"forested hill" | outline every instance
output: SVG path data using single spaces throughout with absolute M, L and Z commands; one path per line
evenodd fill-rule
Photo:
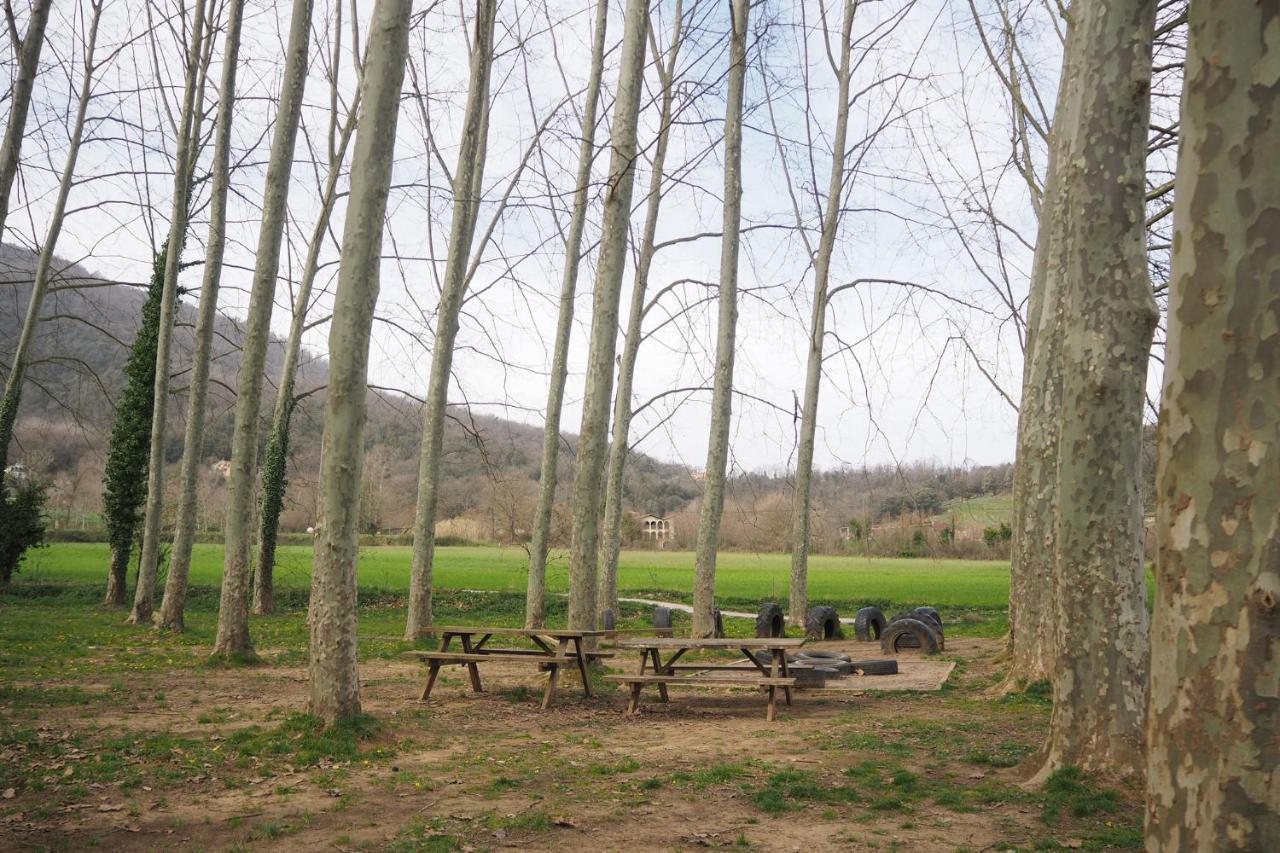
M 45 301 L 21 409 L 13 459 L 29 459 L 54 474 L 80 472 L 76 479 L 90 485 L 97 481 L 114 405 L 124 383 L 123 367 L 139 324 L 146 282 L 123 284 L 103 280 L 79 265 L 56 260 L 57 279 Z M 446 428 L 446 482 L 441 499 L 441 518 L 481 512 L 490 524 L 516 526 L 518 518 L 530 516 L 538 481 L 542 428 L 456 409 Z M 419 404 L 404 395 L 371 391 L 367 440 L 369 526 L 395 529 L 408 525 L 413 506 L 421 416 Z M 297 387 L 298 393 L 322 389 L 305 397 L 295 415 L 290 480 L 290 504 L 298 508 L 296 523 L 304 524 L 312 477 L 317 467 L 326 361 L 316 353 L 304 353 Z M 242 330 L 235 320 L 219 315 L 215 335 L 203 460 L 210 465 L 230 455 L 232 412 Z M 4 244 L 0 249 L 0 361 L 6 374 L 28 303 L 37 256 L 29 250 Z M 637 455 L 629 472 L 628 493 L 646 511 L 666 512 L 686 505 L 700 490 L 684 468 Z M 197 299 L 185 296 L 178 311 L 172 364 L 174 396 L 169 406 L 169 461 L 179 458 Z M 283 358 L 283 341 L 274 337 L 268 349 L 263 417 L 269 419 L 275 383 Z M 568 481 L 575 436 L 566 436 L 568 452 L 562 454 L 562 483 Z

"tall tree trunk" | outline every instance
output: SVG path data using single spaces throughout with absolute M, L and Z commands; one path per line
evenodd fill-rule
M 496 14 L 496 0 L 478 0 L 463 134 L 453 181 L 454 197 L 448 255 L 438 308 L 428 392 L 425 405 L 411 565 L 410 592 L 405 638 L 412 641 L 429 633 L 432 622 L 432 604 L 434 541 L 444 427 L 454 344 L 459 327 L 459 317 L 466 290 L 473 238 L 478 214 L 486 145 L 489 81 L 493 58 L 493 37 Z
M 1280 174 L 1274 156 L 1280 148 L 1280 107 L 1276 71 L 1280 53 L 1280 12 L 1275 5 L 1225 0 L 1191 4 L 1176 191 L 1167 355 L 1160 434 L 1156 530 L 1159 544 L 1148 722 L 1146 845 L 1148 851 L 1280 850 L 1280 799 L 1277 795 L 1280 633 L 1280 496 L 1275 479 L 1280 467 L 1280 213 Z
M 252 612 L 259 615 L 274 612 L 274 562 L 279 522 L 285 492 L 291 417 L 295 406 L 294 389 L 303 333 L 315 278 L 318 273 L 320 253 L 331 219 L 341 167 L 354 130 L 360 94 L 356 98 L 335 142 L 336 114 L 331 116 L 329 170 L 322 194 L 321 207 L 311 238 L 297 294 L 277 390 L 262 472 L 258 542 L 252 599 Z M 341 46 L 341 5 L 335 7 L 334 44 L 331 84 L 331 102 L 335 110 Z
M 790 621 L 795 625 L 804 626 L 808 609 L 807 568 L 810 534 L 811 488 L 817 411 L 821 380 L 830 271 L 844 194 L 846 171 L 846 147 L 851 75 L 850 61 L 852 49 L 851 34 L 856 8 L 855 0 L 845 0 L 838 72 L 838 104 L 826 203 L 818 249 L 815 259 L 815 280 L 810 332 L 792 508 L 791 566 L 789 600 Z
M 190 563 L 195 534 L 198 476 L 202 463 L 206 405 L 212 342 L 226 239 L 226 222 L 231 129 L 234 114 L 236 81 L 244 0 L 231 0 L 228 6 L 213 158 L 209 232 L 198 311 L 179 485 L 180 491 L 172 552 L 161 607 L 153 619 L 157 627 L 177 631 L 183 630 Z
M 683 36 L 682 0 L 676 0 L 670 51 L 664 67 L 660 66 L 662 93 L 659 124 L 650 180 L 644 226 L 634 279 L 623 351 L 618 370 L 617 390 L 615 394 L 612 435 L 608 453 L 602 542 L 600 548 L 600 579 L 597 604 L 600 612 L 609 607 L 617 613 L 618 601 L 617 570 L 621 547 L 621 527 L 624 477 L 632 412 L 633 385 L 645 313 L 647 288 L 655 246 L 657 220 L 661 205 L 663 176 L 672 120 L 675 71 Z
M 716 561 L 720 523 L 723 509 L 732 403 L 737 307 L 737 281 L 741 207 L 742 111 L 746 69 L 746 43 L 748 27 L 749 0 L 731 0 L 732 29 L 726 105 L 723 232 L 720 265 L 718 331 L 711 420 L 704 486 L 697 538 L 694 575 L 692 637 L 710 637 L 715 633 L 714 600 Z
M 648 0 L 627 0 L 624 18 L 621 61 L 610 143 L 611 155 L 594 292 L 585 392 L 575 465 L 574 496 L 569 573 L 569 628 L 592 629 L 596 621 L 597 557 L 601 503 L 602 470 L 604 466 L 617 339 L 618 314 L 634 178 L 638 117 L 645 60 Z
M 1086 54 L 1078 69 L 1079 108 L 1070 126 L 1054 125 L 1071 136 L 1063 183 L 1066 211 L 1064 264 L 1049 270 L 1063 282 L 1065 314 L 1060 367 L 1062 379 L 1057 475 L 1058 503 L 1054 579 L 1056 660 L 1053 670 L 1054 706 L 1039 779 L 1065 766 L 1120 775 L 1141 774 L 1149 635 L 1143 562 L 1142 500 L 1139 494 L 1143 405 L 1150 346 L 1158 315 L 1147 276 L 1145 221 L 1145 174 L 1155 0 L 1079 0 L 1071 12 Z
M 558 478 L 560 427 L 564 391 L 568 372 L 568 356 L 581 254 L 581 244 L 587 212 L 591 170 L 595 152 L 595 134 L 608 19 L 608 0 L 597 0 L 590 71 L 585 96 L 576 188 L 569 230 L 565 242 L 565 264 L 559 301 L 556 334 L 547 399 L 541 463 L 539 496 L 534 518 L 526 592 L 526 627 L 542 627 L 545 619 L 545 574 L 550 528 Z
M 257 445 L 263 370 L 268 342 L 296 137 L 301 113 L 308 61 L 312 0 L 294 0 L 278 109 L 265 181 L 263 210 L 238 377 L 224 541 L 224 566 L 214 655 L 245 654 L 252 650 L 248 624 L 249 594 L 249 543 L 252 523 L 252 489 L 256 476 Z
M 399 101 L 408 49 L 410 0 L 376 0 L 371 17 L 361 95 L 363 104 L 354 151 L 334 313 L 329 336 L 330 358 L 321 455 L 320 506 L 315 545 L 310 620 L 310 712 L 330 723 L 360 714 L 357 656 L 357 576 L 359 497 L 363 460 L 363 430 L 366 417 L 367 371 L 370 334 L 379 285 L 382 237 L 392 167 Z
M 53 0 L 33 0 L 26 34 L 18 44 L 11 45 L 17 58 L 17 69 L 10 95 L 9 119 L 0 148 L 0 243 L 3 239 L 12 188 L 20 163 L 20 156 L 34 83 L 44 42 L 44 34 Z M 0 478 L 3 474 L 5 447 L 0 447 Z
M 63 225 L 68 197 L 74 181 L 75 169 L 80 150 L 87 108 L 92 95 L 94 56 L 101 6 L 99 2 L 94 8 L 86 43 L 82 72 L 83 78 L 76 105 L 67 154 L 48 228 L 38 257 L 28 306 L 19 335 L 3 397 L 0 401 L 0 488 L 3 488 L 4 471 L 7 466 L 7 451 L 12 437 L 39 314 L 50 283 L 52 262 Z M 26 110 L 24 105 L 21 116 L 11 113 L 10 130 L 17 121 L 25 122 Z M 22 93 L 16 90 L 23 84 L 20 79 L 15 88 L 15 98 Z M 18 139 L 13 148 L 16 169 Z M 30 86 L 28 82 L 26 96 L 29 102 Z M 48 11 L 46 7 L 42 13 L 47 19 Z M 42 31 L 44 24 L 42 20 L 39 25 Z M 38 58 L 38 45 L 34 51 Z M 23 64 L 27 58 L 24 51 Z
M 197 0 L 193 14 L 176 159 L 171 218 L 167 244 L 164 288 L 161 300 L 153 391 L 152 421 L 148 470 L 148 480 L 138 578 L 132 612 L 127 621 L 137 624 L 149 624 L 151 620 L 159 557 L 164 484 L 164 456 L 170 372 L 170 350 L 177 303 L 177 280 L 187 233 L 192 170 L 197 142 L 198 84 L 200 80 L 200 61 L 204 40 L 206 1 Z

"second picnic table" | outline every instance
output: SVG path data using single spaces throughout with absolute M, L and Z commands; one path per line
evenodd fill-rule
M 441 666 L 454 664 L 464 666 L 468 671 L 472 688 L 476 692 L 482 691 L 478 667 L 481 662 L 498 661 L 532 663 L 549 673 L 541 707 L 548 708 L 553 700 L 560 670 L 562 666 L 576 665 L 582 679 L 583 689 L 588 698 L 592 695 L 588 667 L 589 661 L 611 654 L 584 648 L 584 639 L 604 636 L 602 631 L 557 629 L 536 629 L 472 626 L 438 626 L 432 629 L 442 637 L 437 651 L 412 651 L 405 654 L 422 659 L 428 666 L 428 679 L 419 700 L 424 701 L 429 697 Z M 490 648 L 487 644 L 494 636 L 526 638 L 537 648 Z M 448 648 L 457 637 L 462 651 L 452 651 Z
M 606 679 L 627 684 L 631 691 L 626 714 L 638 713 L 640 689 L 644 684 L 656 684 L 661 702 L 668 701 L 667 685 L 672 684 L 739 686 L 757 686 L 767 691 L 766 720 L 776 720 L 776 689 L 782 688 L 787 705 L 792 704 L 791 689 L 796 680 L 788 671 L 786 653 L 805 645 L 805 638 L 709 638 L 705 639 L 662 637 L 618 639 L 616 648 L 638 650 L 640 658 L 639 671 L 633 675 L 610 675 Z M 687 652 L 698 650 L 726 650 L 740 650 L 750 664 L 729 664 L 677 663 Z M 767 651 L 770 655 L 768 664 L 756 657 L 758 651 Z M 688 671 L 688 675 L 676 675 L 677 670 Z

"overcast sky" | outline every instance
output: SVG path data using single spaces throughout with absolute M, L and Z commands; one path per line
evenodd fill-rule
M 1022 362 L 1017 327 L 990 284 L 992 257 L 967 252 L 948 224 L 947 212 L 964 222 L 963 186 L 985 175 L 1008 230 L 1001 248 L 1013 300 L 1024 298 L 1035 224 L 1024 187 L 1008 167 L 1007 113 L 972 31 L 968 8 L 933 0 L 908 6 L 897 1 L 862 4 L 853 32 L 875 46 L 857 51 L 854 91 L 865 91 L 851 117 L 850 141 L 880 134 L 850 154 L 859 166 L 849 182 L 831 286 L 863 278 L 898 279 L 918 286 L 870 284 L 840 293 L 831 307 L 816 459 L 818 467 L 920 461 L 960 465 L 1012 461 L 1017 414 L 989 380 L 1016 399 Z M 484 245 L 462 324 L 451 401 L 527 423 L 541 423 L 576 151 L 592 14 L 587 1 L 527 3 L 502 0 L 480 235 L 493 224 L 492 239 Z M 805 244 L 794 229 L 797 211 L 816 239 L 815 185 L 826 190 L 836 83 L 823 52 L 818 6 L 770 2 L 755 8 L 743 172 L 744 235 L 731 463 L 739 469 L 778 471 L 794 463 L 796 402 L 802 389 L 813 276 Z M 402 107 L 370 382 L 419 394 L 425 389 L 450 209 L 444 169 L 453 170 L 466 81 L 468 4 L 445 4 L 421 16 L 410 41 L 414 71 Z M 140 40 L 147 18 L 141 0 L 106 0 L 105 49 L 119 51 L 98 74 L 90 138 L 81 161 L 60 253 L 108 276 L 137 283 L 148 277 L 152 247 L 167 225 L 173 134 L 156 132 L 177 104 L 182 71 L 176 31 Z M 672 389 L 707 386 L 714 352 L 716 282 L 723 183 L 721 153 L 727 3 L 686 0 L 678 122 L 673 132 L 658 242 L 711 234 L 664 248 L 655 259 L 650 294 L 675 283 L 647 316 L 634 405 Z M 288 4 L 249 0 L 235 136 L 237 164 L 222 310 L 243 317 Z M 80 75 L 65 62 L 79 47 L 68 2 L 57 6 L 24 161 L 22 215 L 9 217 L 22 243 L 40 240 L 65 146 L 67 97 Z M 332 6 L 317 0 L 311 78 L 290 203 L 292 222 L 272 326 L 283 335 L 289 322 L 290 294 L 313 225 L 323 164 L 312 165 L 308 141 L 322 153 L 329 111 L 328 60 Z M 647 405 L 632 428 L 640 450 L 698 469 L 704 462 L 710 394 L 694 389 Z M 595 258 L 589 253 L 580 278 L 564 429 L 578 431 Z M 632 224 L 638 240 L 656 128 L 656 71 L 650 65 Z M 1031 18 L 1025 23 L 1029 48 L 1051 89 L 1057 63 L 1054 43 Z M 202 186 L 185 259 L 200 260 L 207 230 L 207 187 Z M 597 157 L 586 241 L 596 242 L 606 154 Z M 654 2 L 654 37 L 664 55 L 669 48 L 673 0 Z M 607 141 L 618 53 L 611 49 L 598 143 Z M 348 104 L 355 88 L 347 29 L 340 95 Z M 332 286 L 338 247 L 325 246 L 321 284 Z M 615 48 L 622 26 L 621 4 L 613 3 L 608 42 Z M 328 325 L 312 328 L 306 344 L 322 353 Z M 327 292 L 311 310 L 318 320 L 329 310 Z M 182 284 L 197 289 L 201 269 L 192 267 Z M 512 177 L 529 149 L 534 152 L 516 182 Z M 341 203 L 331 233 L 341 234 Z M 208 93 L 210 122 L 217 94 Z

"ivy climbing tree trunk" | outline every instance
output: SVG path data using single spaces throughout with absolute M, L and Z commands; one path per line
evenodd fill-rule
M 709 439 L 695 556 L 692 637 L 712 637 L 715 632 L 714 603 L 716 562 L 720 524 L 723 507 L 731 420 L 737 310 L 737 281 L 741 210 L 742 111 L 745 82 L 749 0 L 731 0 L 731 32 L 725 127 L 724 205 L 720 267 L 718 332 Z
M 610 142 L 611 155 L 603 213 L 601 244 L 595 281 L 584 400 L 575 465 L 574 500 L 570 548 L 568 624 L 573 629 L 592 629 L 596 623 L 597 557 L 601 503 L 601 487 L 609 425 L 621 284 L 625 265 L 637 141 L 637 128 L 645 61 L 648 0 L 627 0 L 621 43 L 621 60 Z
M 1280 11 L 1275 4 L 1218 0 L 1191 4 L 1176 188 L 1167 357 L 1160 428 L 1156 526 L 1158 551 L 1147 744 L 1147 851 L 1280 850 L 1280 799 L 1277 795 L 1280 629 L 1280 413 L 1280 173 L 1274 154 L 1280 147 Z
M 361 98 L 363 106 L 353 152 L 351 179 L 333 318 L 329 336 L 330 358 L 321 455 L 319 515 L 314 552 L 309 651 L 310 711 L 330 724 L 360 714 L 359 680 L 357 662 L 357 577 L 359 498 L 363 458 L 363 431 L 366 418 L 367 371 L 371 325 L 378 292 L 383 228 L 390 183 L 400 96 L 408 47 L 410 0 L 376 0 L 370 21 Z
M 244 0 L 232 0 L 228 3 L 213 157 L 209 231 L 195 333 L 195 339 L 179 483 L 179 497 L 172 553 L 161 606 L 153 620 L 158 628 L 183 631 L 190 564 L 195 535 L 198 475 L 202 464 L 206 404 L 212 344 L 225 245 L 230 148 Z
M 284 505 L 291 419 L 296 403 L 294 392 L 302 339 L 323 243 L 328 230 L 337 193 L 339 175 L 355 127 L 360 95 L 359 91 L 341 128 L 337 127 L 337 87 L 342 45 L 342 17 L 340 4 L 335 6 L 334 39 L 330 81 L 332 110 L 329 128 L 329 164 L 321 199 L 321 207 L 311 237 L 295 302 L 273 409 L 272 419 L 263 463 L 256 568 L 254 575 L 252 611 L 255 615 L 274 612 L 274 561 L 280 515 Z
M 469 89 L 463 132 L 453 183 L 454 196 L 448 254 L 437 313 L 436 333 L 432 349 L 431 367 L 422 434 L 417 499 L 413 528 L 410 591 L 405 640 L 415 640 L 429 633 L 432 620 L 432 602 L 434 541 L 443 438 L 453 352 L 468 278 L 467 274 L 478 213 L 486 144 L 489 82 L 493 59 L 496 0 L 478 0 L 471 60 Z
M 650 271 L 655 250 L 656 231 L 663 191 L 663 177 L 672 121 L 675 71 L 683 38 L 683 0 L 676 0 L 673 15 L 671 46 L 664 65 L 660 65 L 662 93 L 658 131 L 652 165 L 643 232 L 638 252 L 622 356 L 619 364 L 614 406 L 612 435 L 608 453 L 602 542 L 600 548 L 600 579 L 597 604 L 600 611 L 610 607 L 617 614 L 618 602 L 617 570 L 621 547 L 623 487 L 632 412 L 633 383 L 640 345 Z
M 301 114 L 308 61 L 313 0 L 294 0 L 278 108 L 266 174 L 262 216 L 238 377 L 224 541 L 224 562 L 217 633 L 214 648 L 214 655 L 248 654 L 252 650 L 248 622 L 249 596 L 249 542 L 252 523 L 252 489 L 256 476 L 257 446 L 263 372 L 268 341 L 297 131 Z
M 101 7 L 101 2 L 92 4 L 93 11 L 85 43 L 82 67 L 82 79 L 71 127 L 71 135 L 47 231 L 38 255 L 27 309 L 19 334 L 0 407 L 0 488 L 4 487 L 3 483 L 8 447 L 11 442 L 27 368 L 30 361 L 35 329 L 39 322 L 41 308 L 51 281 L 53 259 L 64 222 L 67 202 L 74 181 L 76 165 L 80 152 L 87 109 L 93 92 L 94 58 Z M 23 105 L 21 117 L 11 112 L 10 129 L 18 121 L 25 122 L 26 109 Z M 20 79 L 15 86 L 15 97 L 23 93 L 18 90 L 22 83 Z M 19 139 L 14 144 L 15 171 Z M 30 99 L 30 81 L 26 85 L 26 98 Z M 48 11 L 46 7 L 42 13 L 47 19 Z M 38 46 L 34 52 L 38 58 Z M 24 53 L 21 62 L 27 59 Z M 43 20 L 39 25 L 43 31 Z
M 825 325 L 831 265 L 844 197 L 847 168 L 846 144 L 850 98 L 852 30 L 857 4 L 852 0 L 845 0 L 839 50 L 837 112 L 832 147 L 832 159 L 819 244 L 814 260 L 815 278 L 810 331 L 792 507 L 791 567 L 788 605 L 791 624 L 804 626 L 808 609 L 807 562 L 809 547 L 813 458 L 825 336 Z
M 19 42 L 11 36 L 11 47 L 17 59 L 17 68 L 10 94 L 9 118 L 0 148 L 0 242 L 3 238 L 13 184 L 19 168 L 23 140 L 35 80 L 44 43 L 44 34 L 53 0 L 33 0 L 26 33 Z M 5 445 L 0 448 L 0 477 L 3 477 Z
M 595 135 L 609 8 L 608 0 L 597 0 L 590 70 L 585 95 L 576 185 L 569 230 L 565 240 L 565 263 L 559 300 L 556 333 L 547 398 L 538 497 L 532 532 L 526 594 L 526 627 L 542 627 L 545 619 L 545 574 L 552 513 L 554 508 L 558 476 L 560 429 L 564 392 L 568 370 L 568 355 L 582 250 L 581 246 L 588 206 L 591 170 L 595 154 Z
M 194 7 L 187 63 L 175 169 L 174 186 L 156 350 L 147 491 L 138 577 L 132 611 L 128 621 L 137 624 L 151 624 L 158 565 L 164 490 L 164 456 L 173 323 L 178 301 L 178 276 L 187 233 L 192 172 L 197 142 L 200 95 L 200 58 L 203 50 L 206 21 L 206 0 L 197 0 Z
M 1038 780 L 1067 765 L 1115 775 L 1141 775 L 1149 634 L 1143 562 L 1142 500 L 1139 494 L 1143 405 L 1150 346 L 1158 316 L 1147 275 L 1145 219 L 1145 173 L 1155 0 L 1078 0 L 1071 12 L 1083 52 L 1073 96 L 1080 100 L 1067 125 L 1055 121 L 1055 130 L 1069 134 L 1068 153 L 1063 162 L 1064 262 L 1048 271 L 1060 279 L 1064 297 L 1057 475 L 1058 504 L 1054 570 L 1055 644 L 1059 650 L 1052 673 L 1054 705 Z

